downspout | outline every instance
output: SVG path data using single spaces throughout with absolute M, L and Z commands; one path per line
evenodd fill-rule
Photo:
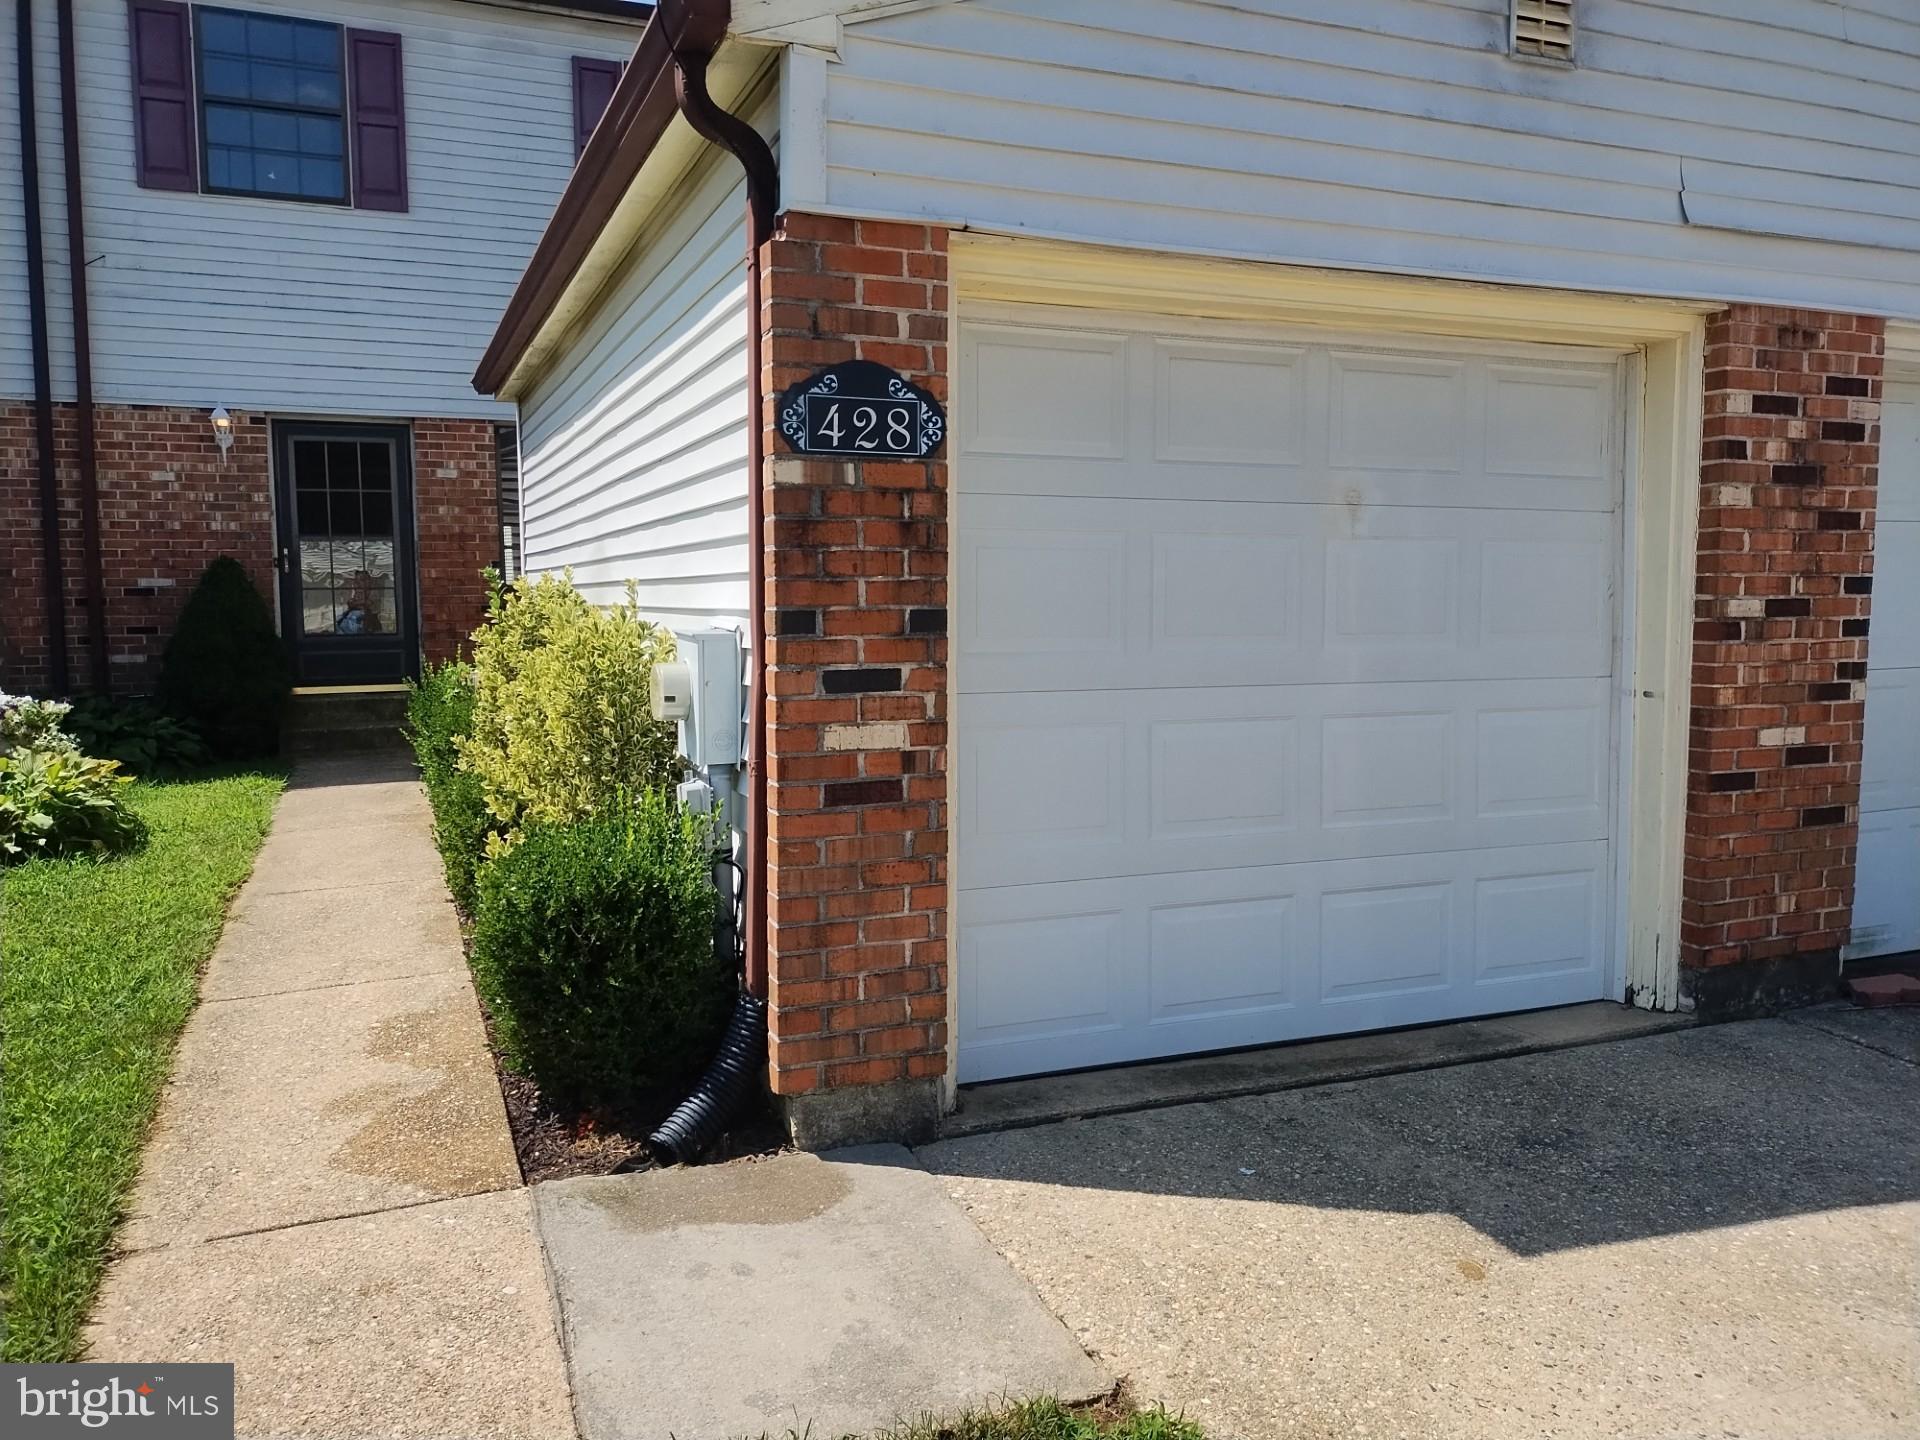
M 28 289 L 31 355 L 34 390 L 34 431 L 43 535 L 43 577 L 47 631 L 49 685 L 54 694 L 65 695 L 70 687 L 66 625 L 64 572 L 60 533 L 43 244 L 43 226 L 38 163 L 37 114 L 31 0 L 17 0 L 17 60 L 21 175 Z
M 749 631 L 752 660 L 748 709 L 748 805 L 746 971 L 748 993 L 764 1000 L 767 994 L 766 915 L 766 701 L 764 677 L 766 665 L 764 492 L 765 415 L 761 251 L 773 234 L 778 208 L 779 176 L 772 149 L 753 126 L 719 107 L 707 89 L 707 69 L 713 55 L 695 51 L 674 54 L 676 95 L 681 111 L 696 132 L 736 157 L 746 174 L 748 209 L 748 252 L 746 266 L 748 314 L 747 352 L 749 403 L 748 433 Z
M 110 692 L 110 670 L 107 643 L 105 588 L 101 547 L 95 412 L 91 366 L 91 346 L 78 104 L 78 89 L 72 0 L 57 0 L 65 202 L 68 240 L 69 286 L 73 332 L 84 571 L 88 595 L 89 664 L 92 687 L 102 696 Z
M 692 48 L 674 51 L 676 101 L 694 131 L 737 158 L 746 175 L 748 207 L 747 303 L 748 427 L 749 639 L 752 665 L 748 700 L 746 908 L 743 991 L 720 1049 L 690 1096 L 648 1138 L 654 1155 L 669 1164 L 693 1161 L 719 1139 L 730 1119 L 759 1087 L 765 1072 L 768 980 L 767 931 L 767 781 L 765 547 L 764 505 L 765 413 L 761 253 L 774 230 L 778 209 L 779 175 L 773 150 L 753 126 L 717 105 L 707 87 L 707 71 L 714 51 Z

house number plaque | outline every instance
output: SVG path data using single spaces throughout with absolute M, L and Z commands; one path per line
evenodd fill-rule
M 871 361 L 849 361 L 826 367 L 785 390 L 779 399 L 778 427 L 792 450 L 803 455 L 886 460 L 918 460 L 930 457 L 943 442 L 946 422 L 943 410 L 933 395 L 891 369 Z

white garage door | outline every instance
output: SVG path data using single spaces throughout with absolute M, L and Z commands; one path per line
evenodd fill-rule
M 956 402 L 954 782 L 959 1078 L 971 1081 L 1588 1000 L 1607 992 L 1614 905 L 1615 666 L 1623 430 L 1620 357 L 1613 352 L 1301 334 L 1056 309 L 981 307 L 964 315 Z
M 1920 380 L 1889 381 L 1885 390 L 1870 633 L 1857 878 L 1850 960 L 1920 949 Z

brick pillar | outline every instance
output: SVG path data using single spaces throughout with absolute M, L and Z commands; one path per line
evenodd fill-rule
M 1852 919 L 1885 325 L 1875 318 L 1738 305 L 1713 319 L 1707 335 L 1703 485 L 1698 563 L 1682 945 L 1683 986 L 1704 1013 L 1738 1013 L 1831 991 Z
M 498 512 L 497 455 L 493 424 L 487 420 L 425 419 L 413 421 L 417 532 L 417 582 L 421 611 L 421 646 L 427 663 L 454 657 L 467 649 L 468 638 L 485 616 L 486 592 L 482 571 L 502 564 L 502 539 Z
M 767 541 L 770 1076 L 798 1142 L 812 1146 L 924 1132 L 937 1117 L 947 1049 L 946 465 L 806 460 L 791 454 L 775 430 L 772 400 L 780 390 L 825 364 L 862 358 L 892 366 L 942 399 L 947 399 L 946 232 L 941 228 L 789 214 L 763 252 Z

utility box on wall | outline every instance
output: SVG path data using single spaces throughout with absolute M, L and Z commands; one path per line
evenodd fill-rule
M 714 628 L 675 632 L 679 664 L 685 666 L 684 684 L 687 702 L 684 713 L 661 718 L 678 718 L 681 751 L 696 769 L 738 765 L 742 758 L 742 659 L 740 635 L 734 630 Z

